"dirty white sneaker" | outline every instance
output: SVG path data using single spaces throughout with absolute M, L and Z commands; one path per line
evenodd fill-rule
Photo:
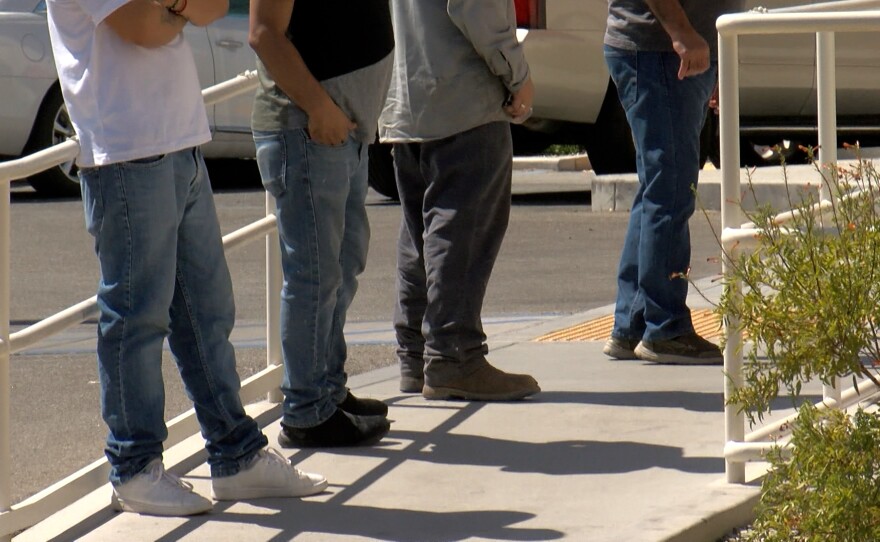
M 163 516 L 186 516 L 204 513 L 212 509 L 212 501 L 194 492 L 191 484 L 166 471 L 161 459 L 155 459 L 140 473 L 127 482 L 114 488 L 115 502 L 121 510 L 143 514 Z
M 267 448 L 260 451 L 249 466 L 235 475 L 212 479 L 213 497 L 217 500 L 232 500 L 253 499 L 269 497 L 300 497 L 319 493 L 327 487 L 327 480 L 322 475 L 303 472 L 292 465 L 290 461 L 273 448 Z

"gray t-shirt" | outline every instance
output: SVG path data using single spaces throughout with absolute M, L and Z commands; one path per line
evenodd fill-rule
M 652 13 L 645 0 L 609 0 L 609 12 L 604 43 L 618 49 L 648 51 L 672 51 L 672 43 L 669 36 Z M 744 7 L 744 0 L 679 0 L 693 28 L 705 38 L 711 48 L 713 57 L 717 54 L 717 34 L 715 24 L 718 17 L 724 14 L 742 11 Z
M 321 81 L 324 89 L 345 114 L 358 126 L 353 136 L 363 143 L 371 143 L 375 140 L 379 115 L 382 109 L 390 82 L 393 55 L 393 51 L 376 63 L 348 73 Z M 252 128 L 256 131 L 272 131 L 304 128 L 308 127 L 308 115 L 289 98 L 274 82 L 263 64 L 257 58 L 258 72 L 260 83 L 255 98 L 252 116 Z

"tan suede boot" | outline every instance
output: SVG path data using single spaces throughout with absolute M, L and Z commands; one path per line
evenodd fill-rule
M 483 401 L 507 401 L 523 399 L 540 391 L 540 387 L 532 376 L 506 373 L 487 363 L 470 375 L 455 381 L 446 382 L 441 385 L 430 385 L 425 383 L 422 392 L 423 396 L 427 399 L 441 400 L 446 399 L 459 399 Z

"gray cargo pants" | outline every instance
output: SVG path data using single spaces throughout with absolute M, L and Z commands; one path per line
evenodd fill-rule
M 397 303 L 393 314 L 402 376 L 421 377 L 424 370 L 427 385 L 435 386 L 469 375 L 486 363 L 487 345 L 481 321 L 481 310 L 488 282 L 508 225 L 511 198 L 512 146 L 508 122 L 493 122 L 443 139 L 424 142 L 395 144 L 393 148 L 396 176 L 403 214 L 398 243 Z

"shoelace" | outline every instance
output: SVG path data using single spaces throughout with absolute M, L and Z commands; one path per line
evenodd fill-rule
M 287 477 L 292 476 L 298 479 L 306 479 L 307 477 L 304 473 L 292 465 L 289 460 L 276 449 L 271 447 L 268 447 L 258 453 L 258 455 L 264 455 L 267 459 L 271 469 L 274 471 L 278 471 L 279 476 L 283 476 Z M 283 475 L 281 473 L 283 471 Z
M 193 490 L 192 484 L 181 479 L 177 476 L 165 469 L 163 464 L 158 462 L 151 466 L 148 472 L 153 483 L 156 484 L 163 482 L 171 484 L 189 491 Z

